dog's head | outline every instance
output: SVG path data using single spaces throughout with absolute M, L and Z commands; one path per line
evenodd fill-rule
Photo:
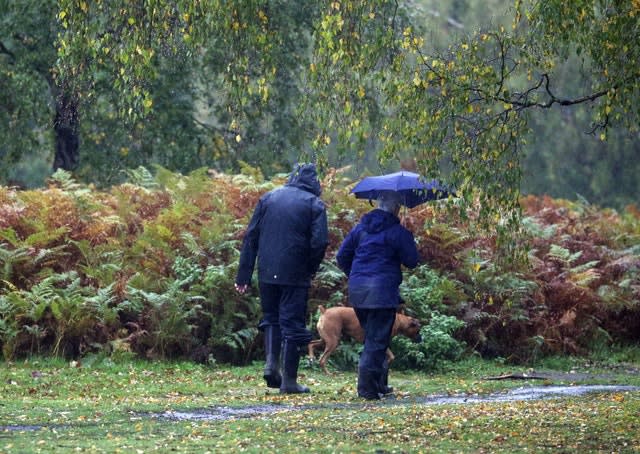
M 401 314 L 397 314 L 398 333 L 403 335 L 411 339 L 417 343 L 421 342 L 422 340 L 420 333 L 421 325 L 418 319 Z

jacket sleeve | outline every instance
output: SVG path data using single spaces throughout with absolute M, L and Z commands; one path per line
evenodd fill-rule
M 313 204 L 312 211 L 312 219 L 311 230 L 310 247 L 309 268 L 311 275 L 316 274 L 323 259 L 328 245 L 328 227 L 326 211 L 324 204 L 320 199 L 316 199 Z
M 400 255 L 402 264 L 408 268 L 414 268 L 418 265 L 419 261 L 419 255 L 413 234 L 408 230 L 402 227 L 401 231 L 400 242 Z
M 357 246 L 357 242 L 354 240 L 358 237 L 355 234 L 357 229 L 356 225 L 347 235 L 343 241 L 336 256 L 336 260 L 339 267 L 348 277 L 350 273 Z
M 264 206 L 263 199 L 260 199 L 253 213 L 252 217 L 245 233 L 239 261 L 239 265 L 236 280 L 237 285 L 246 285 L 250 284 L 258 252 L 259 239 L 260 235 L 260 223 L 263 213 Z

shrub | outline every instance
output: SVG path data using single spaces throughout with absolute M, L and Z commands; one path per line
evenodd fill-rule
M 37 352 L 76 357 L 92 350 L 122 349 L 157 357 L 189 357 L 199 361 L 216 361 L 243 364 L 259 357 L 261 347 L 257 325 L 261 315 L 258 292 L 238 296 L 233 285 L 244 228 L 260 195 L 285 181 L 281 174 L 267 182 L 258 170 L 244 164 L 241 175 L 227 175 L 202 169 L 185 176 L 157 167 L 154 174 L 142 168 L 129 171 L 130 182 L 101 191 L 75 181 L 69 173 L 57 171 L 46 189 L 23 191 L 0 187 L 0 344 L 5 358 L 15 358 Z M 402 213 L 403 221 L 414 233 L 421 256 L 429 263 L 405 272 L 401 292 L 407 313 L 422 320 L 424 343 L 415 345 L 399 337 L 394 342 L 399 366 L 428 370 L 456 356 L 464 344 L 471 350 L 520 363 L 553 353 L 583 354 L 591 349 L 605 350 L 611 345 L 632 343 L 640 340 L 640 217 L 637 207 L 629 207 L 622 213 L 564 200 L 530 196 L 521 199 L 524 218 L 521 233 L 509 247 L 528 253 L 528 263 L 509 263 L 501 260 L 495 236 L 475 232 L 467 221 L 479 207 L 471 207 L 465 218 L 428 203 Z M 315 327 L 317 305 L 346 304 L 346 278 L 335 265 L 335 254 L 346 233 L 371 206 L 349 194 L 350 182 L 335 168 L 323 180 L 330 229 L 328 253 L 310 289 L 309 326 Z M 354 367 L 361 346 L 345 342 L 333 361 L 348 368 Z
M 464 343 L 454 337 L 454 332 L 464 326 L 463 322 L 452 316 L 445 315 L 434 312 L 428 324 L 420 329 L 422 341 L 417 343 L 405 337 L 397 336 L 392 340 L 391 348 L 395 356 L 395 360 L 392 364 L 392 368 L 403 369 L 416 369 L 428 372 L 436 371 L 444 363 L 458 359 L 464 350 Z

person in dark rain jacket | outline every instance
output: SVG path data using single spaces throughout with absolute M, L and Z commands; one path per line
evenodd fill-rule
M 294 169 L 285 185 L 263 195 L 258 202 L 245 234 L 235 286 L 239 293 L 244 294 L 250 285 L 256 259 L 258 263 L 258 279 L 263 317 L 258 327 L 264 332 L 266 361 L 263 375 L 268 387 L 279 388 L 281 393 L 298 393 L 309 392 L 309 388 L 297 383 L 297 374 L 301 350 L 310 342 L 312 335 L 306 327 L 306 317 L 308 294 L 311 280 L 322 262 L 328 243 L 328 233 L 326 209 L 320 198 L 321 188 L 314 164 L 300 164 Z M 282 374 L 280 370 L 280 355 L 282 351 Z
M 338 264 L 348 277 L 349 302 L 354 309 L 359 321 L 365 332 L 364 348 L 360 357 L 358 372 L 358 395 L 369 400 L 378 399 L 392 390 L 386 386 L 388 378 L 388 364 L 386 360 L 386 349 L 389 347 L 396 311 L 400 303 L 399 286 L 402 281 L 402 265 L 412 269 L 417 266 L 419 258 L 413 235 L 410 231 L 401 225 L 398 216 L 401 203 L 400 195 L 393 191 L 381 191 L 378 201 L 378 207 L 363 216 L 359 224 L 354 227 L 345 238 L 336 256 Z

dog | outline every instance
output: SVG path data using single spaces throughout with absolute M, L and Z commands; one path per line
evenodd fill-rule
M 353 308 L 340 306 L 328 308 L 318 306 L 321 314 L 317 324 L 317 329 L 321 338 L 311 341 L 308 345 L 308 357 L 310 361 L 315 361 L 315 349 L 324 345 L 324 350 L 319 360 L 319 365 L 325 373 L 329 373 L 326 366 L 329 357 L 336 350 L 343 335 L 347 335 L 360 343 L 364 342 L 364 331 L 359 322 Z M 417 342 L 421 342 L 420 333 L 421 324 L 418 320 L 400 313 L 396 313 L 396 318 L 392 330 L 392 337 L 396 335 L 403 335 Z M 394 355 L 388 348 L 386 353 L 389 364 L 393 361 Z

